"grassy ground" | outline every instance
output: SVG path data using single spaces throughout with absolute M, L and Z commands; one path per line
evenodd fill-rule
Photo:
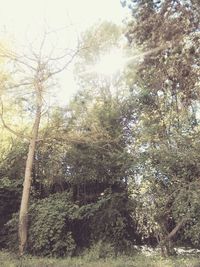
M 163 259 L 158 256 L 149 256 L 139 255 L 131 257 L 120 257 L 115 259 L 97 260 L 93 260 L 89 257 L 86 256 L 81 258 L 54 259 L 48 258 L 35 258 L 27 257 L 20 261 L 16 255 L 5 252 L 0 252 L 0 267 L 200 267 L 200 258 L 196 257 L 186 257 L 188 258 L 180 257 L 167 259 Z

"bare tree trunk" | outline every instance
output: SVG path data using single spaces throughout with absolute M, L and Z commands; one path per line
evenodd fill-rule
M 21 257 L 24 253 L 27 241 L 28 227 L 28 209 L 30 193 L 31 188 L 32 172 L 36 142 L 37 141 L 40 122 L 41 117 L 42 101 L 42 94 L 41 96 L 42 91 L 40 87 L 41 86 L 37 86 L 36 91 L 36 111 L 34 125 L 33 124 L 32 134 L 28 150 L 28 153 L 26 163 L 24 180 L 22 197 L 21 202 L 19 217 L 18 233 L 19 235 L 19 251 Z

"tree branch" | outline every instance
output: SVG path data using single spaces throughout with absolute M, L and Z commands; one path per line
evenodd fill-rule
M 0 118 L 4 128 L 8 130 L 10 132 L 18 137 L 26 139 L 27 141 L 30 139 L 28 138 L 22 134 L 19 133 L 14 130 L 7 125 L 4 120 L 3 115 L 4 109 L 2 99 L 0 98 L 1 107 Z
M 160 245 L 163 245 L 173 237 L 176 235 L 176 234 L 181 228 L 188 219 L 189 218 L 183 218 L 176 226 L 167 236 L 165 239 L 160 242 Z

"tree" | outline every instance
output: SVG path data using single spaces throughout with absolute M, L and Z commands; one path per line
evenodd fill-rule
M 180 229 L 191 219 L 191 212 L 196 205 L 196 197 L 192 198 L 189 188 L 196 184 L 199 170 L 195 163 L 198 157 L 194 145 L 196 142 L 196 135 L 199 131 L 199 123 L 197 113 L 199 101 L 199 84 L 198 80 L 199 72 L 199 50 L 197 49 L 200 40 L 198 31 L 200 19 L 195 1 L 188 2 L 184 1 L 173 1 L 169 0 L 161 1 L 139 1 L 131 1 L 130 9 L 132 9 L 133 19 L 129 25 L 126 33 L 130 46 L 135 45 L 135 43 L 145 51 L 153 53 L 145 56 L 143 61 L 140 65 L 135 80 L 132 85 L 138 92 L 140 112 L 138 126 L 136 130 L 138 143 L 138 149 L 140 152 L 140 168 L 145 171 L 143 174 L 143 183 L 147 183 L 148 187 L 147 200 L 151 200 L 153 209 L 155 213 L 152 219 L 160 228 L 161 236 L 159 242 L 165 255 L 172 253 L 167 243 L 171 241 Z M 192 169 L 195 174 L 192 179 L 190 175 Z M 199 190 L 196 186 L 196 195 Z M 188 156 L 194 161 L 188 160 Z
M 26 137 L 29 143 L 28 152 L 26 162 L 24 180 L 22 197 L 19 215 L 19 252 L 21 256 L 24 254 L 27 241 L 28 227 L 28 209 L 31 186 L 34 157 L 36 146 L 38 139 L 39 129 L 42 113 L 43 100 L 45 93 L 53 76 L 59 73 L 67 67 L 77 53 L 78 48 L 69 55 L 68 53 L 56 58 L 53 58 L 52 54 L 47 55 L 43 52 L 47 36 L 45 34 L 38 53 L 33 52 L 31 55 L 18 55 L 5 49 L 1 49 L 1 57 L 6 59 L 9 64 L 13 66 L 13 74 L 15 75 L 7 85 L 7 90 L 10 89 L 22 88 L 28 90 L 28 93 L 32 93 L 35 98 L 35 110 L 34 121 L 30 136 Z M 15 131 L 9 126 L 6 123 L 4 119 L 3 108 L 3 101 L 2 103 L 2 108 L 1 119 L 4 127 L 18 136 L 22 136 Z M 61 67 L 57 67 L 57 63 L 61 63 Z M 11 94 L 13 94 L 12 90 Z

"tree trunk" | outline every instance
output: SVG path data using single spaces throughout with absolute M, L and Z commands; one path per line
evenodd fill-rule
M 28 153 L 26 163 L 24 181 L 23 186 L 23 190 L 20 209 L 19 218 L 18 232 L 19 236 L 19 253 L 21 257 L 24 253 L 27 241 L 28 227 L 28 210 L 30 191 L 31 189 L 32 171 L 33 166 L 35 149 L 37 140 L 41 116 L 42 103 L 42 99 L 41 90 L 40 86 L 37 86 L 36 91 L 36 110 L 35 119 L 32 131 L 32 134 L 28 150 Z
M 187 220 L 187 218 L 183 218 L 169 234 L 168 232 L 168 235 L 164 238 L 162 238 L 159 244 L 161 248 L 161 253 L 163 257 L 167 257 L 175 254 L 175 251 L 172 244 L 172 240 L 171 240 L 181 228 Z

